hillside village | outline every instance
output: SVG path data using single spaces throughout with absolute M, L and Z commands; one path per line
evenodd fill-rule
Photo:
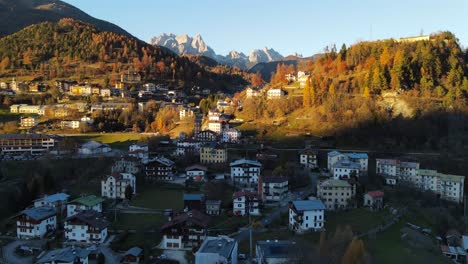
M 276 263 L 280 262 L 307 263 L 311 261 L 337 258 L 333 253 L 320 253 L 319 248 L 344 242 L 351 243 L 337 254 L 346 254 L 352 245 L 398 227 L 402 239 L 395 242 L 413 244 L 423 237 L 425 248 L 433 250 L 432 257 L 465 263 L 468 241 L 459 226 L 433 226 L 409 216 L 414 208 L 400 200 L 412 193 L 417 193 L 419 203 L 427 203 L 437 206 L 461 207 L 464 203 L 465 176 L 441 173 L 432 167 L 424 167 L 414 158 L 377 155 L 363 151 L 334 150 L 304 139 L 301 148 L 284 153 L 272 146 L 261 143 L 237 129 L 232 109 L 240 106 L 231 98 L 219 99 L 203 114 L 202 109 L 183 103 L 184 95 L 161 85 L 143 83 L 137 73 L 122 74 L 121 81 L 114 89 L 103 89 L 62 82 L 56 84 L 68 98 L 94 95 L 110 101 L 91 104 L 85 102 L 50 105 L 12 104 L 8 110 L 20 119 L 16 121 L 29 133 L 0 135 L 0 145 L 3 162 L 19 162 L 108 159 L 112 164 L 104 175 L 93 175 L 100 179 L 89 184 L 92 191 L 74 192 L 39 193 L 26 208 L 21 208 L 11 217 L 7 236 L 16 236 L 3 249 L 3 259 L 8 263 L 23 263 L 32 259 L 37 263 L 69 263 L 76 258 L 83 263 L 212 263 Z M 191 131 L 182 131 L 174 138 L 162 138 L 156 134 L 149 134 L 147 139 L 115 149 L 109 144 L 91 140 L 64 144 L 68 137 L 59 133 L 41 134 L 37 132 L 78 131 L 84 127 L 95 127 L 96 112 L 128 111 L 136 105 L 122 101 L 129 85 L 141 87 L 130 95 L 138 98 L 138 112 L 145 111 L 146 96 L 160 99 L 157 104 L 178 108 L 178 121 L 191 120 Z M 267 100 L 274 100 L 286 95 L 281 89 L 249 89 L 245 91 L 247 98 L 266 93 Z M 365 226 L 356 227 L 346 222 L 346 215 L 359 214 Z M 20 85 L 15 81 L 1 86 L 10 88 L 7 93 L 17 93 Z M 287 75 L 285 79 L 304 80 L 311 73 L 299 72 L 295 76 Z M 276 166 L 281 159 L 287 159 L 287 167 Z M 318 251 L 304 252 L 303 247 L 316 247 Z M 195 89 L 194 95 L 208 95 L 201 89 Z M 140 231 L 139 222 L 153 228 Z M 81 118 L 70 119 L 70 113 Z M 150 136 L 158 138 L 155 144 Z M 334 239 L 326 234 L 336 234 Z

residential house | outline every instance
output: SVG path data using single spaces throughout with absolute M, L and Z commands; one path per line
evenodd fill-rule
M 111 151 L 112 150 L 110 146 L 108 144 L 104 144 L 94 141 L 89 141 L 83 144 L 82 144 L 78 150 L 78 153 L 84 155 L 95 155 L 107 153 Z
M 466 263 L 467 261 L 467 256 L 466 258 L 467 253 L 468 252 L 464 251 L 462 247 L 456 246 L 440 245 L 440 248 L 443 255 L 451 259 L 455 263 Z
M 50 195 L 46 195 L 40 198 L 33 201 L 34 203 L 34 207 L 39 207 L 46 206 L 53 207 L 58 212 L 60 212 L 66 208 L 67 200 L 68 202 L 69 195 L 65 193 L 57 193 Z
M 10 106 L 10 111 L 11 113 L 26 114 L 34 114 L 43 115 L 43 112 L 40 110 L 44 107 L 43 106 L 37 105 L 19 104 L 14 104 Z
M 182 141 L 178 141 L 177 143 L 177 147 L 175 153 L 176 156 L 184 156 L 190 154 L 199 154 L 200 148 L 202 144 L 201 142 L 189 139 L 189 140 Z
M 221 211 L 221 200 L 206 200 L 205 205 L 205 213 L 208 215 L 220 215 Z
M 72 247 L 59 248 L 48 251 L 44 254 L 39 255 L 35 263 L 38 264 L 74 264 L 78 263 L 83 264 L 89 264 L 89 256 L 91 252 L 89 250 L 74 246 L 70 246 Z
M 130 173 L 135 175 L 139 173 L 140 171 L 140 162 L 137 158 L 130 156 L 126 157 L 121 157 L 120 159 L 116 160 L 112 166 L 111 171 L 113 173 Z
M 384 192 L 380 191 L 370 191 L 366 193 L 365 193 L 364 197 L 363 206 L 371 208 L 373 210 L 378 210 L 382 209 L 384 204 L 383 200 L 384 196 Z
M 255 257 L 256 263 L 263 264 L 280 264 L 295 263 L 300 259 L 296 253 L 297 249 L 295 242 L 284 240 L 266 240 L 262 241 L 256 241 L 256 253 Z
M 0 146 L 1 154 L 19 154 L 28 153 L 32 155 L 37 155 L 42 154 L 51 150 L 55 147 L 60 139 L 59 137 L 41 134 L 0 134 Z
M 100 244 L 104 242 L 107 237 L 108 233 L 107 226 L 108 228 L 109 223 L 101 214 L 93 210 L 85 210 L 87 211 L 82 211 L 74 215 L 67 218 L 64 223 L 65 237 L 66 241 L 75 241 L 80 242 Z
M 327 167 L 329 171 L 333 171 L 334 166 L 344 160 L 349 161 L 355 163 L 359 165 L 359 173 L 361 174 L 356 176 L 365 175 L 367 175 L 368 169 L 368 157 L 367 153 L 344 153 L 337 151 L 332 151 L 328 153 L 328 158 Z
M 245 187 L 253 188 L 253 187 L 258 185 L 258 181 L 261 173 L 262 168 L 262 164 L 257 161 L 244 159 L 240 159 L 230 163 L 231 171 L 231 178 L 234 184 L 239 185 Z
M 21 117 L 20 119 L 20 123 L 21 127 L 25 127 L 25 128 L 29 127 L 33 127 L 37 126 L 38 122 L 38 118 L 36 117 Z
M 149 149 L 148 144 L 144 143 L 137 143 L 129 146 L 128 156 L 129 154 L 129 156 L 137 158 L 145 162 L 149 159 Z
M 259 207 L 260 203 L 260 198 L 257 193 L 244 190 L 236 192 L 233 195 L 233 213 L 239 216 L 250 215 L 248 214 L 253 215 L 255 216 L 260 215 L 260 211 Z
M 80 120 L 63 120 L 65 121 L 61 121 L 60 124 L 61 128 L 64 129 L 68 128 L 69 129 L 78 129 L 80 128 L 81 122 Z
M 230 106 L 229 102 L 225 101 L 227 100 L 221 100 L 220 98 L 217 102 L 217 110 L 222 111 L 228 110 Z
M 202 131 L 197 134 L 196 135 L 196 140 L 200 142 L 216 142 L 218 139 L 218 135 L 217 133 L 210 130 L 205 130 L 203 131 Z
M 358 163 L 348 160 L 342 160 L 334 164 L 332 173 L 335 180 L 336 179 L 350 178 L 354 176 L 359 178 L 360 172 L 360 166 Z
M 271 89 L 267 91 L 267 99 L 277 99 L 281 98 L 285 96 L 285 92 L 283 90 L 279 88 L 274 88 L 276 89 Z
M 87 196 L 83 196 L 71 201 L 67 205 L 67 217 L 71 217 L 79 212 L 89 210 L 93 210 L 97 212 L 102 212 L 102 203 L 105 199 L 98 197 L 94 195 L 89 195 Z
M 435 170 L 419 169 L 416 176 L 408 177 L 407 178 L 412 185 L 417 188 L 424 191 L 431 191 L 435 193 L 442 199 L 449 201 L 460 203 L 464 203 L 464 176 L 454 175 L 440 173 Z
M 227 149 L 222 145 L 214 142 L 205 145 L 200 148 L 200 162 L 203 164 L 213 164 L 226 163 L 227 161 Z
M 136 264 L 141 263 L 145 260 L 144 259 L 143 249 L 139 247 L 132 247 L 123 254 L 122 258 L 121 263 L 126 264 Z
M 356 194 L 355 185 L 351 185 L 351 184 L 344 180 L 332 179 L 322 181 L 317 184 L 317 197 L 325 204 L 326 210 L 339 210 L 346 209 L 350 207 L 354 204 L 353 200 Z
M 174 172 L 174 162 L 164 157 L 158 157 L 150 160 L 148 162 L 145 166 L 145 175 L 148 180 L 157 181 L 162 181 L 173 180 Z
M 261 190 L 262 200 L 265 202 L 279 202 L 283 200 L 287 197 L 288 193 L 288 177 L 280 176 L 266 176 L 264 177 L 260 177 L 259 182 L 259 187 L 261 187 L 260 192 Z
M 257 90 L 255 90 L 249 87 L 249 88 L 246 89 L 246 97 L 249 98 L 256 97 L 260 96 L 260 92 Z
M 294 201 L 290 203 L 289 212 L 289 229 L 295 232 L 300 234 L 309 231 L 319 231 L 324 228 L 325 218 L 325 205 L 319 200 L 315 199 L 313 200 Z
M 137 84 L 141 83 L 141 75 L 138 73 L 134 72 L 132 73 L 127 73 L 121 74 L 120 82 L 126 84 Z
M 300 164 L 306 168 L 313 169 L 318 168 L 318 163 L 317 159 L 318 151 L 310 149 L 305 149 L 299 153 L 299 156 Z
M 203 181 L 206 175 L 207 171 L 207 167 L 197 164 L 196 164 L 186 168 L 186 177 L 189 178 L 193 179 L 193 180 L 198 182 Z
M 57 221 L 56 216 L 57 212 L 55 208 L 48 206 L 42 206 L 40 207 L 35 207 L 24 210 L 16 216 L 16 221 L 17 237 L 20 239 L 24 239 L 43 238 L 47 233 L 56 229 L 57 225 Z
M 101 88 L 100 91 L 99 95 L 102 97 L 110 97 L 111 95 L 111 89 L 109 88 Z
M 222 134 L 222 133 L 224 129 L 224 122 L 220 121 L 209 121 L 208 124 L 208 130 L 211 131 L 215 132 L 218 135 Z
M 419 162 L 410 162 L 402 161 L 395 159 L 376 159 L 376 173 L 380 175 L 387 176 L 394 176 L 400 179 L 405 179 L 409 177 L 413 177 L 417 175 L 419 168 Z
M 238 143 L 241 137 L 241 132 L 238 130 L 234 128 L 227 128 L 222 131 L 222 134 L 221 141 L 227 143 Z
M 101 196 L 104 197 L 114 199 L 126 199 L 126 190 L 129 186 L 132 190 L 132 194 L 136 194 L 136 178 L 134 174 L 128 173 L 118 173 L 116 172 L 111 175 L 106 176 L 101 182 Z
M 185 194 L 183 195 L 184 205 L 184 209 L 185 211 L 196 210 L 203 212 L 205 208 L 205 198 L 204 194 Z
M 195 264 L 209 264 L 213 263 L 226 264 L 237 264 L 238 252 L 238 242 L 234 239 L 227 236 L 219 236 L 217 237 L 207 237 L 198 250 L 195 254 Z
M 210 221 L 210 217 L 196 210 L 193 210 L 176 216 L 161 228 L 161 231 L 163 235 L 161 246 L 164 249 L 182 249 L 199 247 L 205 239 L 207 235 L 207 228 Z
M 194 111 L 192 109 L 188 108 L 183 108 L 179 110 L 179 118 L 182 120 L 189 118 L 192 118 L 194 115 Z

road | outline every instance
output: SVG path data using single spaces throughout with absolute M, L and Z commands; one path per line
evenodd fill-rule
M 16 240 L 11 243 L 3 247 L 3 259 L 5 263 L 12 264 L 17 264 L 32 263 L 32 258 L 28 257 L 21 257 L 15 254 L 15 249 L 19 246 L 25 243 L 25 241 L 20 240 Z

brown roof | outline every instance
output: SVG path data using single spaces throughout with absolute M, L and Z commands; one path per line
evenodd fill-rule
M 161 230 L 164 230 L 183 223 L 190 222 L 194 224 L 203 228 L 207 227 L 210 221 L 210 217 L 204 214 L 197 210 L 194 209 L 186 213 L 184 213 L 174 217 L 171 221 L 162 226 Z
M 76 221 L 87 225 L 93 227 L 101 229 L 103 229 L 107 227 L 109 223 L 104 218 L 101 214 L 93 210 L 88 210 L 80 212 L 77 214 L 67 218 L 66 221 Z
M 374 198 L 381 197 L 385 196 L 384 195 L 384 192 L 380 191 L 369 191 L 371 192 L 366 193 L 370 196 Z
M 233 197 L 234 199 L 245 196 L 252 198 L 257 198 L 257 199 L 259 198 L 257 193 L 252 192 L 244 190 L 236 192 L 233 195 Z

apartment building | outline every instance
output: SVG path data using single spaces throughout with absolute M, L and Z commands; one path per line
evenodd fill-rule
M 355 185 L 352 185 L 346 181 L 342 180 L 334 179 L 330 179 L 328 180 L 322 181 L 317 184 L 317 197 L 325 204 L 326 210 L 330 210 L 332 211 L 337 210 L 341 210 L 349 208 L 354 205 L 353 198 L 354 200 L 356 194 Z

